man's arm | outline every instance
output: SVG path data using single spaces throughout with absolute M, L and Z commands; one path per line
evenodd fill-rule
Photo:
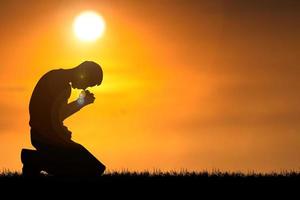
M 66 119 L 67 118 L 80 110 L 81 108 L 86 106 L 94 102 L 95 99 L 94 94 L 93 94 L 88 91 L 83 92 L 85 93 L 83 99 L 80 99 L 84 102 L 80 103 L 79 104 L 78 99 L 68 104 L 63 105 L 60 110 L 60 118 L 62 121 Z M 83 98 L 81 97 L 80 97 L 78 98 Z
M 63 106 L 62 107 L 60 111 L 60 118 L 62 121 L 69 117 L 70 116 L 77 112 L 83 107 L 86 105 L 82 104 L 79 104 L 77 100 L 75 101 L 74 101 L 70 103 Z
M 61 109 L 67 105 L 68 94 L 68 90 L 64 91 L 66 92 L 62 92 L 56 95 L 56 99 L 55 100 L 53 103 L 51 111 L 51 122 L 53 130 L 54 130 L 58 137 L 60 137 L 63 141 L 68 140 L 71 138 L 71 132 L 64 126 L 62 121 L 61 118 Z

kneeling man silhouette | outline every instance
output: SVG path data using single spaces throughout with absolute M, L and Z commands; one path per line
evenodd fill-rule
M 29 107 L 30 114 L 31 140 L 32 144 L 37 150 L 22 149 L 21 156 L 21 160 L 23 164 L 23 175 L 28 176 L 34 176 L 39 175 L 42 170 L 50 174 L 56 176 L 97 176 L 102 175 L 105 170 L 105 166 L 99 161 L 86 149 L 81 145 L 71 140 L 71 132 L 63 123 L 64 120 L 84 107 L 94 102 L 95 98 L 93 94 L 89 92 L 86 88 L 91 86 L 100 85 L 103 79 L 103 73 L 101 67 L 97 63 L 90 61 L 85 61 L 76 67 L 71 69 L 63 69 L 53 70 L 45 74 L 38 82 L 32 94 Z M 78 99 L 78 100 L 68 103 L 68 100 L 71 94 L 71 87 L 83 90 Z

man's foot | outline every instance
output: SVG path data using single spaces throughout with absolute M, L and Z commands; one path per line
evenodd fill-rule
M 37 168 L 31 166 L 25 165 L 23 165 L 22 171 L 22 175 L 28 177 L 35 177 L 40 176 L 40 174 L 41 170 Z
M 39 154 L 36 150 L 22 149 L 21 154 L 21 160 L 23 164 L 22 172 L 23 176 L 39 176 L 41 171 L 40 164 Z

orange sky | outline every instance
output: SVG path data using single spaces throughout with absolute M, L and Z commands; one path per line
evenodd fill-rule
M 175 169 L 201 170 L 210 169 L 249 171 L 247 170 L 263 171 L 299 169 L 300 165 L 300 94 L 300 85 L 299 81 L 300 65 L 299 15 L 300 3 L 296 1 L 237 1 L 229 0 L 207 1 L 159 0 L 143 1 L 100 1 L 78 0 L 25 1 L 8 0 L 1 1 L 0 12 L 0 93 L 0 167 L 13 170 L 21 170 L 20 151 L 23 147 L 32 148 L 30 143 L 28 106 L 31 93 L 38 79 L 49 70 L 59 68 L 71 68 L 86 60 L 93 60 L 102 65 L 104 72 L 104 81 L 100 87 L 91 89 L 97 98 L 95 102 L 64 122 L 73 133 L 73 139 L 82 144 L 104 162 L 110 170 L 128 169 L 130 170 Z M 75 17 L 87 8 L 100 12 L 106 22 L 107 28 L 102 38 L 92 43 L 80 42 L 72 33 L 72 24 Z M 73 100 L 79 92 L 74 91 Z

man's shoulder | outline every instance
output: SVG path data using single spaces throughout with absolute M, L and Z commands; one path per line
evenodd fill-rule
M 56 75 L 58 75 L 62 74 L 64 70 L 62 69 L 55 69 L 51 70 L 44 74 L 43 77 L 48 77 Z
M 39 81 L 40 82 L 49 82 L 53 84 L 58 83 L 64 80 L 63 69 L 56 69 L 49 71 L 42 76 Z
M 58 90 L 61 88 L 64 88 L 68 86 L 68 82 L 65 77 L 63 71 L 65 70 L 61 69 L 55 69 L 48 72 L 41 77 L 36 86 L 36 88 L 46 88 L 49 90 L 53 90 L 51 89 Z

